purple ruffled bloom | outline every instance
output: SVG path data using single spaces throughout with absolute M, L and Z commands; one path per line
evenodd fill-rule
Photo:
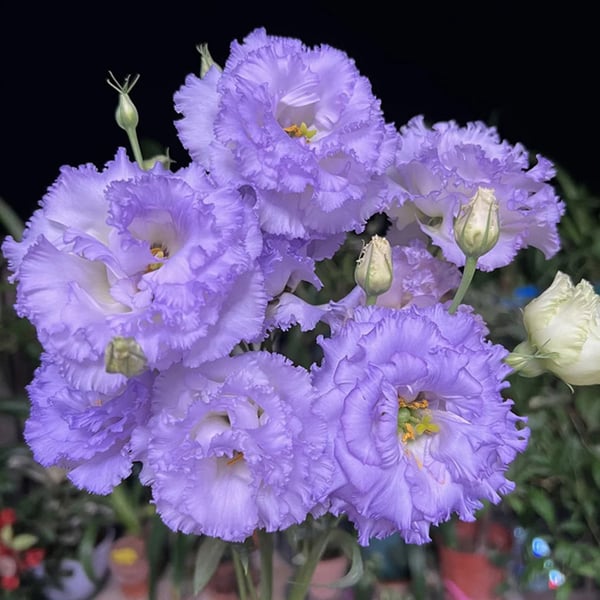
M 384 170 L 391 164 L 398 135 L 394 127 L 385 123 L 379 100 L 374 97 L 369 81 L 359 74 L 354 62 L 344 52 L 325 45 L 310 49 L 294 38 L 270 36 L 261 28 L 250 33 L 241 44 L 233 41 L 231 52 L 222 72 L 213 66 L 202 79 L 190 73 L 174 97 L 176 110 L 184 116 L 175 123 L 181 140 L 193 158 L 205 167 L 218 182 L 249 184 L 257 190 L 261 228 L 270 233 L 304 239 L 352 230 L 361 231 L 369 217 L 380 210 L 386 197 Z
M 511 412 L 512 401 L 503 399 L 501 391 L 509 385 L 504 379 L 511 369 L 502 360 L 508 353 L 504 348 L 486 341 L 487 332 L 482 320 L 463 307 L 453 316 L 443 304 L 425 308 L 411 307 L 401 310 L 373 306 L 356 308 L 353 317 L 329 339 L 319 338 L 324 354 L 321 366 L 314 369 L 314 384 L 320 395 L 318 407 L 327 414 L 334 441 L 334 454 L 339 467 L 331 495 L 331 511 L 335 514 L 345 513 L 357 527 L 360 543 L 366 545 L 371 537 L 384 538 L 398 531 L 409 544 L 430 542 L 429 527 L 450 518 L 455 511 L 462 520 L 473 520 L 484 499 L 496 503 L 515 487 L 505 476 L 508 466 L 518 453 L 525 449 L 529 433 L 523 419 Z
M 190 370 L 177 365 L 159 375 L 155 388 L 154 405 L 161 408 L 150 421 L 144 435 L 140 430 L 134 446 L 140 450 L 136 454 L 143 463 L 142 481 L 151 485 L 157 509 L 165 523 L 174 530 L 218 537 L 227 541 L 243 541 L 259 527 L 271 532 L 302 522 L 326 495 L 332 474 L 328 433 L 325 420 L 313 411 L 315 396 L 308 372 L 293 365 L 281 355 L 264 352 L 249 352 L 233 357 L 227 357 Z
M 43 356 L 41 366 L 37 369 L 34 379 L 27 388 L 31 404 L 30 414 L 25 425 L 24 436 L 36 460 L 44 466 L 57 466 L 67 470 L 68 476 L 76 486 L 97 494 L 107 494 L 124 479 L 130 475 L 133 462 L 131 451 L 131 436 L 136 428 L 146 423 L 150 415 L 151 390 L 154 377 L 149 371 L 138 377 L 130 379 L 123 388 L 110 395 L 76 389 L 69 385 L 62 376 L 56 364 L 47 356 Z
M 422 117 L 414 117 L 400 132 L 400 140 L 394 166 L 388 170 L 391 185 L 396 187 L 396 201 L 386 210 L 398 231 L 416 225 L 441 248 L 446 259 L 461 267 L 465 262 L 465 255 L 456 243 L 453 227 L 453 222 L 461 207 L 471 200 L 479 188 L 492 189 L 499 206 L 500 236 L 496 245 L 479 259 L 477 265 L 480 270 L 489 271 L 509 264 L 520 249 L 532 246 L 542 251 L 546 258 L 550 258 L 561 248 L 557 225 L 565 210 L 564 204 L 557 196 L 554 189 L 548 182 L 556 173 L 551 161 L 537 155 L 537 165 L 530 167 L 528 154 L 520 144 L 512 145 L 500 140 L 496 129 L 477 121 L 460 128 L 454 121 L 437 123 L 431 127 L 427 126 Z
M 104 371 L 104 349 L 115 336 L 136 339 L 152 368 L 162 369 L 177 361 L 192 365 L 227 355 L 237 343 L 262 335 L 267 298 L 262 271 L 256 262 L 262 251 L 262 237 L 253 208 L 254 197 L 232 189 L 215 187 L 199 167 L 193 165 L 174 174 L 157 165 L 151 172 L 143 172 L 120 151 L 101 173 L 90 164 L 77 169 L 64 167 L 26 229 L 22 243 L 8 237 L 2 246 L 17 284 L 17 312 L 33 322 L 45 351 L 53 355 L 74 387 L 108 393 L 119 389 L 125 382 L 124 375 Z

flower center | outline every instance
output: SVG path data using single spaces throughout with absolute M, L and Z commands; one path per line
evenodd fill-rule
M 415 399 L 409 402 L 401 396 L 398 396 L 398 412 L 397 421 L 398 433 L 401 437 L 403 443 L 413 440 L 425 434 L 431 434 L 439 431 L 439 426 L 431 421 L 431 413 L 428 409 L 429 401 L 422 397 L 422 393 L 419 393 Z
M 169 253 L 167 248 L 161 244 L 152 244 L 150 251 L 153 256 L 162 262 L 149 263 L 146 269 L 146 273 L 152 272 L 158 270 L 164 263 L 163 261 L 169 257 Z
M 290 137 L 294 138 L 304 137 L 307 142 L 318 133 L 315 128 L 309 129 L 305 122 L 302 122 L 299 126 L 295 124 L 282 128 Z

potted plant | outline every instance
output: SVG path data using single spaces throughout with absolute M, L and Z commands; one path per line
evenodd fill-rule
M 31 586 L 30 593 L 35 597 L 34 590 L 43 590 L 45 598 L 67 600 L 84 600 L 100 587 L 107 572 L 109 546 L 114 534 L 114 513 L 107 499 L 82 492 L 71 484 L 60 469 L 46 469 L 36 463 L 26 447 L 18 445 L 0 451 L 0 507 L 6 508 L 13 507 L 19 529 L 27 532 L 35 541 L 35 546 L 43 552 L 44 558 L 35 567 L 34 578 L 28 576 L 27 585 Z
M 368 586 L 370 595 L 378 600 L 399 600 L 412 597 L 413 579 L 411 554 L 416 551 L 421 551 L 420 547 L 407 544 L 400 535 L 396 534 L 383 539 L 372 539 L 367 547 L 363 547 L 363 556 L 365 564 L 366 581 L 364 585 Z
M 516 572 L 522 594 L 532 598 L 595 598 L 600 596 L 600 507 L 597 500 L 600 496 L 600 452 L 598 448 L 600 429 L 599 385 L 570 386 L 551 374 L 528 378 L 515 374 L 510 379 L 508 394 L 515 402 L 517 413 L 527 415 L 531 434 L 528 448 L 510 465 L 509 478 L 515 482 L 515 490 L 503 500 L 502 506 L 513 514 L 519 533 L 516 540 L 519 560 Z M 600 209 L 600 200 L 559 168 L 557 175 L 559 192 L 566 202 L 566 212 L 559 227 L 564 251 L 548 262 L 539 252 L 527 251 L 500 277 L 482 274 L 481 284 L 470 290 L 470 299 L 484 317 L 496 341 L 512 349 L 526 337 L 521 312 L 528 303 L 550 284 L 557 269 L 569 274 L 575 284 L 584 278 L 597 288 L 600 281 L 600 247 L 597 241 L 597 216 Z M 544 542 L 547 552 L 539 554 L 540 539 Z
M 439 574 L 448 599 L 457 600 L 474 599 L 481 600 L 499 600 L 511 584 L 511 576 L 510 565 L 512 557 L 513 541 L 511 528 L 498 511 L 486 506 L 479 512 L 475 521 L 468 522 L 454 519 L 438 527 L 435 537 Z

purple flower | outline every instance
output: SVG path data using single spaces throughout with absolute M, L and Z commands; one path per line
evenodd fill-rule
M 24 436 L 36 460 L 44 466 L 56 466 L 66 469 L 74 484 L 93 493 L 106 494 L 130 474 L 133 461 L 131 450 L 131 435 L 135 429 L 146 422 L 150 415 L 150 392 L 154 377 L 148 372 L 139 377 L 130 379 L 122 388 L 112 394 L 105 394 L 75 389 L 63 378 L 56 364 L 47 356 L 42 356 L 42 362 L 28 388 L 31 410 L 25 425 Z
M 257 259 L 262 251 L 262 238 L 252 205 L 254 198 L 235 189 L 215 187 L 197 165 L 172 174 L 159 166 L 145 173 L 129 162 L 122 149 L 101 173 L 89 165 L 77 169 L 64 167 L 33 217 L 20 244 L 8 237 L 2 246 L 17 284 L 17 312 L 34 323 L 43 349 L 60 362 L 71 385 L 107 393 L 121 388 L 125 376 L 104 371 L 104 353 L 108 343 L 116 336 L 136 339 L 152 368 L 162 369 L 179 360 L 190 366 L 228 354 L 240 340 L 252 340 L 262 333 L 267 297 Z
M 325 421 L 314 413 L 312 406 L 315 399 L 308 372 L 293 365 L 281 355 L 264 352 L 250 352 L 204 364 L 192 371 L 177 364 L 160 374 L 155 384 L 154 406 L 160 408 L 149 422 L 145 435 L 141 431 L 133 444 L 143 464 L 142 481 L 152 486 L 153 499 L 164 522 L 174 530 L 218 537 L 228 541 L 242 541 L 257 528 L 276 531 L 302 521 L 325 497 L 332 471 L 328 448 L 329 440 Z
M 521 423 L 525 420 L 511 413 L 512 401 L 503 399 L 501 390 L 509 385 L 503 380 L 511 370 L 502 360 L 509 353 L 502 347 L 485 340 L 487 332 L 482 321 L 464 307 L 451 316 L 443 304 L 425 308 L 413 307 L 397 310 L 374 306 L 357 308 L 352 318 L 329 339 L 319 339 L 325 355 L 321 366 L 314 369 L 314 384 L 319 394 L 318 408 L 327 414 L 334 441 L 335 458 L 339 466 L 331 494 L 331 511 L 335 514 L 345 513 L 357 527 L 360 543 L 365 545 L 371 537 L 383 538 L 398 531 L 409 544 L 429 542 L 429 526 L 447 520 L 456 512 L 462 520 L 473 520 L 484 499 L 496 503 L 515 486 L 504 477 L 509 464 L 526 446 L 529 430 Z
M 193 158 L 205 167 L 217 181 L 252 185 L 257 191 L 261 227 L 269 233 L 307 239 L 313 236 L 362 229 L 367 219 L 382 208 L 386 192 L 383 171 L 391 164 L 397 137 L 394 127 L 385 123 L 379 100 L 374 97 L 369 81 L 359 74 L 354 62 L 344 52 L 325 45 L 308 49 L 298 39 L 270 36 L 261 28 L 250 33 L 242 43 L 232 42 L 230 55 L 222 72 L 214 67 L 201 79 L 191 73 L 175 95 L 175 108 L 184 117 L 175 123 L 182 142 Z
M 489 271 L 509 264 L 520 249 L 532 246 L 542 251 L 547 259 L 551 257 L 561 248 L 557 227 L 565 208 L 548 181 L 556 174 L 553 165 L 545 158 L 537 155 L 537 165 L 530 167 L 527 151 L 519 144 L 513 146 L 500 140 L 496 129 L 477 121 L 461 128 L 454 121 L 437 123 L 431 127 L 426 126 L 422 117 L 415 117 L 402 129 L 394 166 L 388 170 L 391 185 L 396 187 L 397 199 L 386 211 L 399 231 L 416 224 L 443 251 L 445 258 L 459 266 L 465 265 L 465 256 L 456 243 L 453 225 L 461 207 L 472 199 L 479 188 L 491 189 L 499 206 L 500 236 L 496 245 L 479 259 L 477 265 L 480 270 Z

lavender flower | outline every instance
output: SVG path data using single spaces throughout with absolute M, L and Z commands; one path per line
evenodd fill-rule
M 89 164 L 77 169 L 64 167 L 33 217 L 20 244 L 8 237 L 2 247 L 18 285 L 16 309 L 34 324 L 43 347 L 62 366 L 71 386 L 108 393 L 124 385 L 124 375 L 104 372 L 104 351 L 115 336 L 135 339 L 152 368 L 164 368 L 179 360 L 190 366 L 228 354 L 240 340 L 250 340 L 261 334 L 267 298 L 257 260 L 262 251 L 262 238 L 253 210 L 252 199 L 234 189 L 216 188 L 200 169 L 194 165 L 173 174 L 158 165 L 146 174 L 128 161 L 122 149 L 101 173 Z
M 529 430 L 520 424 L 524 419 L 511 413 L 512 401 L 503 399 L 501 392 L 508 384 L 504 379 L 511 369 L 502 362 L 508 351 L 485 340 L 487 332 L 482 322 L 464 307 L 455 315 L 450 315 L 442 304 L 425 308 L 389 309 L 375 306 L 357 308 L 352 319 L 329 339 L 319 339 L 324 352 L 322 366 L 314 368 L 314 384 L 320 395 L 318 406 L 327 416 L 334 441 L 335 457 L 339 467 L 331 493 L 331 511 L 335 514 L 346 513 L 357 527 L 360 543 L 366 545 L 371 537 L 385 538 L 398 530 L 408 543 L 429 542 L 429 526 L 447 520 L 455 511 L 462 520 L 473 520 L 484 499 L 496 503 L 515 486 L 505 476 L 508 465 L 526 446 Z
M 391 163 L 397 137 L 396 129 L 385 123 L 379 101 L 372 93 L 369 81 L 359 74 L 354 63 L 344 52 L 325 45 L 310 49 L 296 39 L 271 36 L 262 28 L 252 31 L 241 44 L 233 41 L 230 55 L 222 72 L 213 67 L 201 79 L 191 73 L 175 96 L 176 110 L 184 116 L 176 124 L 182 142 L 193 158 L 210 171 L 217 181 L 252 185 L 257 191 L 261 227 L 269 233 L 304 239 L 314 236 L 335 234 L 353 229 L 362 230 L 367 219 L 380 210 L 386 197 L 384 171 Z
M 154 376 L 148 372 L 139 377 L 130 379 L 123 387 L 112 394 L 84 391 L 74 388 L 63 378 L 57 365 L 49 356 L 42 356 L 42 363 L 28 389 L 31 406 L 30 414 L 25 425 L 24 436 L 37 461 L 44 466 L 56 466 L 66 469 L 74 484 L 93 493 L 106 494 L 130 474 L 133 462 L 131 451 L 131 436 L 134 430 L 146 422 L 150 415 L 150 394 Z
M 329 440 L 325 421 L 314 413 L 312 406 L 315 399 L 308 372 L 293 365 L 281 355 L 264 352 L 249 352 L 231 358 L 227 357 L 191 370 L 177 365 L 160 374 L 155 387 L 154 405 L 160 408 L 148 424 L 145 434 L 140 429 L 134 444 L 144 465 L 140 478 L 152 487 L 154 501 L 163 520 L 171 529 L 217 537 L 229 541 L 242 541 L 257 528 L 276 531 L 303 521 L 307 515 L 326 495 L 333 467 L 327 453 Z
M 396 186 L 396 201 L 386 210 L 398 231 L 415 224 L 443 251 L 445 258 L 459 266 L 465 265 L 465 256 L 455 240 L 454 221 L 461 208 L 473 198 L 480 188 L 492 191 L 499 206 L 499 239 L 491 250 L 479 258 L 477 265 L 480 270 L 489 271 L 509 264 L 520 249 L 532 246 L 541 250 L 548 259 L 560 249 L 557 225 L 564 212 L 564 205 L 548 182 L 556 173 L 550 161 L 538 155 L 536 166 L 530 167 L 527 152 L 520 144 L 512 146 L 499 138 L 497 130 L 478 121 L 461 128 L 454 121 L 437 123 L 430 128 L 426 126 L 422 117 L 415 117 L 402 129 L 394 166 L 388 170 L 391 184 Z

